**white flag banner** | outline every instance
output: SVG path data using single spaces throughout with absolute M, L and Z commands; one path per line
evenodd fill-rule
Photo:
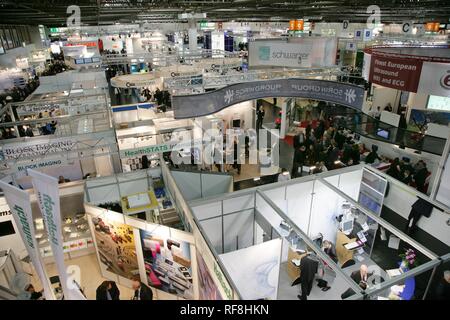
M 67 300 L 87 300 L 81 293 L 78 285 L 74 280 L 74 276 L 68 274 L 64 259 L 62 232 L 59 193 L 58 180 L 55 178 L 30 169 L 28 173 L 32 178 L 32 182 L 43 218 L 45 227 L 46 227 L 53 254 L 59 275 L 64 297 Z
M 36 239 L 32 216 L 32 213 L 30 199 L 30 195 L 26 192 L 4 182 L 5 181 L 0 181 L 0 187 L 3 191 L 7 202 L 18 229 L 26 248 L 30 258 L 43 287 L 44 293 L 44 297 L 48 300 L 55 300 L 54 290 L 53 290 L 48 277 L 41 257 Z

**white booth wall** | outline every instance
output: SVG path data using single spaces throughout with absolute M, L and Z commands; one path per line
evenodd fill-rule
M 158 168 L 153 168 L 146 171 L 143 170 L 124 174 L 120 174 L 94 179 L 88 179 L 86 182 L 86 191 L 87 199 L 90 204 L 96 205 L 108 202 L 115 202 L 120 201 L 121 197 L 142 192 L 147 192 L 152 185 L 151 178 L 154 177 L 162 177 L 161 168 L 157 167 Z
M 372 111 L 378 110 L 376 109 L 379 105 L 382 112 L 387 105 L 389 102 L 394 110 L 392 112 L 396 113 L 399 100 L 402 91 L 374 84 L 373 85 L 373 90 Z
M 254 213 L 254 194 L 249 194 L 212 202 L 198 206 L 191 206 L 193 213 L 199 222 L 206 234 L 205 235 L 210 241 L 217 253 L 221 254 L 251 246 L 254 244 L 253 225 L 255 220 Z
M 299 228 L 307 234 L 312 237 L 316 236 L 319 232 L 324 235 L 324 239 L 328 239 L 333 242 L 336 237 L 336 228 L 333 220 L 336 214 L 336 209 L 342 203 L 343 199 L 318 180 L 310 180 L 308 181 L 301 181 L 284 186 L 263 191 L 292 221 L 296 223 Z M 325 180 L 337 187 L 356 201 L 358 200 L 359 189 L 362 176 L 362 170 L 355 170 L 328 177 Z M 274 225 L 278 225 L 281 221 L 278 215 L 274 214 L 269 217 L 265 217 Z M 263 207 L 268 205 L 262 203 Z M 257 200 L 257 208 L 259 202 Z
M 113 117 L 114 123 L 118 124 L 134 122 L 142 120 L 149 120 L 153 119 L 157 117 L 155 111 L 151 108 L 148 109 L 144 108 L 139 108 L 139 104 L 137 104 L 137 108 L 133 110 L 120 111 L 114 111 L 114 109 L 118 107 L 123 108 L 121 107 L 127 107 L 122 105 L 120 106 L 115 106 L 111 109 L 113 109 Z
M 219 256 L 228 273 L 232 278 L 238 289 L 242 299 L 247 300 L 254 300 L 263 299 L 276 300 L 278 295 L 278 288 L 281 260 L 282 239 L 275 239 L 242 249 L 226 253 Z
M 200 172 L 193 172 L 172 170 L 171 173 L 178 187 L 182 193 L 185 200 L 189 201 L 197 199 L 231 192 L 233 188 L 233 177 L 227 174 L 223 174 Z
M 253 126 L 254 113 L 253 106 L 253 101 L 247 101 L 240 103 L 234 105 L 214 114 L 215 117 L 221 118 L 224 122 L 226 128 L 232 128 L 232 121 L 235 119 L 241 119 L 241 129 L 251 129 Z

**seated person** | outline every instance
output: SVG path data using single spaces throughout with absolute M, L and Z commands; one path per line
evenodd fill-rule
M 400 181 L 408 185 L 412 182 L 412 176 L 410 171 L 409 170 L 405 170 L 404 172 L 403 170 L 401 177 L 400 176 Z
M 415 174 L 413 175 L 413 179 L 416 185 L 417 190 L 421 192 L 426 192 L 425 187 L 426 179 L 428 175 L 428 169 L 427 171 L 426 163 L 422 160 L 421 160 L 416 164 L 415 169 Z
M 357 144 L 353 144 L 351 154 L 352 165 L 356 165 L 360 164 L 360 156 L 359 145 Z
M 324 240 L 322 244 L 322 248 L 325 253 L 335 262 L 337 263 L 337 261 L 338 261 L 336 252 L 335 247 L 330 241 L 326 240 Z
M 327 172 L 328 170 L 325 165 L 323 161 L 319 162 L 318 161 L 315 165 L 315 167 L 312 171 L 312 174 L 318 174 L 323 172 Z
M 61 175 L 60 177 L 59 175 L 58 182 L 59 184 L 63 183 L 70 182 L 70 179 L 63 178 L 65 177 Z
M 363 264 L 362 263 L 359 270 L 352 272 L 351 276 L 350 276 L 356 283 L 360 283 L 362 281 L 367 283 L 368 278 L 371 274 L 368 273 L 368 269 L 367 265 Z
M 352 157 L 351 156 L 352 154 L 352 150 L 351 146 L 345 146 L 344 149 L 341 161 L 346 165 L 352 165 L 353 163 Z
M 367 164 L 371 164 L 375 163 L 376 160 L 380 161 L 381 159 L 377 153 L 378 149 L 378 146 L 374 145 L 372 145 L 372 151 L 366 156 L 365 161 Z
M 411 165 L 410 160 L 409 158 L 404 157 L 400 162 L 400 167 L 402 172 L 405 172 L 403 171 L 407 170 L 411 173 L 414 173 L 414 167 Z
M 396 179 L 400 180 L 401 176 L 401 174 L 400 161 L 398 157 L 394 159 L 386 173 L 390 176 Z

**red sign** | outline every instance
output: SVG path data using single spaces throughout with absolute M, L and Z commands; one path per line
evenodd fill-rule
M 423 62 L 421 60 L 413 59 L 406 59 L 378 56 L 372 53 L 369 80 L 370 82 L 387 87 L 410 92 L 417 92 L 417 90 L 421 74 L 422 66 Z
M 77 42 L 67 43 L 66 46 L 81 46 L 83 45 L 87 47 L 97 47 L 97 43 L 95 41 L 92 41 L 88 42 Z

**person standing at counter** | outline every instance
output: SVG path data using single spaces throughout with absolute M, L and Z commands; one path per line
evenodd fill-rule
M 300 272 L 301 295 L 297 295 L 300 300 L 307 300 L 307 296 L 309 296 L 311 292 L 315 276 L 318 270 L 319 263 L 317 258 L 314 254 L 310 253 L 302 258 L 300 263 L 300 267 L 301 273 Z
M 153 300 L 153 294 L 151 289 L 143 283 L 141 282 L 140 277 L 141 276 L 137 275 L 132 278 L 132 287 L 134 291 L 134 295 L 133 300 Z

